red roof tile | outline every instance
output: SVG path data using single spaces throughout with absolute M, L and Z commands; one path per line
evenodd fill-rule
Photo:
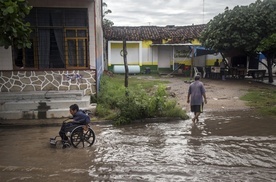
M 123 40 L 124 38 L 129 41 L 151 40 L 155 43 L 161 43 L 162 39 L 172 39 L 167 43 L 184 43 L 188 41 L 199 37 L 201 33 L 205 27 L 205 25 L 192 25 L 190 26 L 164 26 L 166 27 L 152 26 L 113 26 L 104 30 L 105 38 L 108 40 Z

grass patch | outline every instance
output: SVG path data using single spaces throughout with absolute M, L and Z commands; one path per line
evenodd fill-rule
M 124 83 L 125 83 L 125 79 L 124 75 L 116 75 L 113 77 L 109 77 L 104 75 L 101 79 L 100 91 L 97 98 L 97 104 L 96 113 L 99 119 L 112 120 L 118 125 L 123 124 L 130 123 L 135 120 L 142 120 L 146 118 L 163 117 L 179 117 L 183 119 L 187 119 L 188 117 L 185 112 L 178 106 L 176 101 L 171 98 L 169 98 L 166 89 L 165 84 L 170 82 L 168 81 L 160 80 L 156 77 L 142 76 L 129 76 L 128 81 L 128 88 L 125 88 Z
M 249 90 L 249 92 L 245 95 L 241 97 L 241 100 L 248 101 L 248 105 L 251 107 L 256 108 L 256 109 L 260 114 L 272 116 L 276 116 L 276 92 L 275 88 L 274 90 L 266 88 L 267 89 L 262 88 L 264 89 L 255 89 Z

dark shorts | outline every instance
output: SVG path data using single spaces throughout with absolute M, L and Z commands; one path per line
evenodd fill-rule
M 203 102 L 202 105 L 191 105 L 191 112 L 198 112 L 202 113 L 203 111 L 203 104 L 204 106 Z

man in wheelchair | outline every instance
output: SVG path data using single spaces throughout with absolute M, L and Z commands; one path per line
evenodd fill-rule
M 59 132 L 59 134 L 62 140 L 63 146 L 63 148 L 66 148 L 66 146 L 70 145 L 68 139 L 68 138 L 66 135 L 67 132 L 71 132 L 74 128 L 80 125 L 86 125 L 90 123 L 90 118 L 84 111 L 80 110 L 78 105 L 76 104 L 74 104 L 69 107 L 70 108 L 70 112 L 72 116 L 73 121 L 67 122 L 63 122 L 63 123 Z

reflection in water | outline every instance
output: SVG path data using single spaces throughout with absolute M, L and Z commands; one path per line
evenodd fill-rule
M 94 126 L 97 142 L 92 148 L 80 149 L 73 149 L 49 148 L 48 138 L 55 135 L 58 131 L 58 127 L 14 129 L 2 128 L 0 134 L 0 169 L 1 179 L 8 181 L 17 181 L 21 180 L 32 181 L 155 181 L 276 181 L 276 135 L 275 131 L 276 127 L 275 121 L 254 116 L 249 113 L 243 112 L 242 118 L 233 112 L 203 115 L 199 125 L 193 127 L 190 120 L 184 121 L 175 121 L 167 123 L 146 123 L 120 127 L 116 127 L 109 125 Z

